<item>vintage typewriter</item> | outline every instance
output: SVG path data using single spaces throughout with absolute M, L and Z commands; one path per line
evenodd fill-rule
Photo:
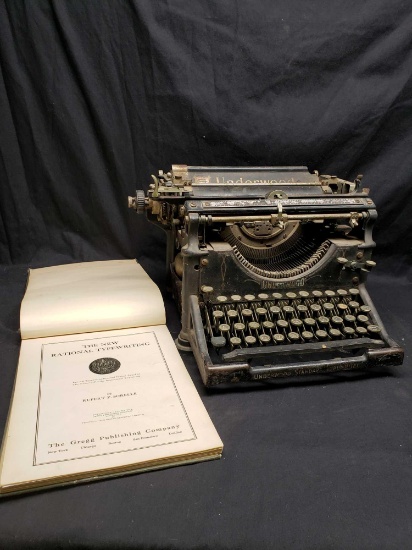
M 146 195 L 140 189 L 129 200 L 129 206 L 140 213 L 146 211 L 148 219 L 167 231 L 166 262 L 170 284 L 181 312 L 182 329 L 176 344 L 181 350 L 192 350 L 206 385 L 247 380 L 263 380 L 271 378 L 402 364 L 404 351 L 388 336 L 365 288 L 366 275 L 375 265 L 370 256 L 373 248 L 372 228 L 377 216 L 375 205 L 361 185 L 361 175 L 353 183 L 332 176 L 312 174 L 304 167 L 196 167 L 175 164 L 170 172 L 158 171 Z

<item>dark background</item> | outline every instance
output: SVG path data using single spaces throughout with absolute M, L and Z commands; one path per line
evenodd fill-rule
M 0 427 L 4 426 L 19 352 L 19 308 L 28 268 L 77 261 L 136 257 L 164 291 L 164 234 L 126 208 L 126 197 L 137 188 L 147 189 L 151 174 L 174 163 L 201 165 L 301 165 L 352 180 L 360 173 L 378 207 L 379 218 L 375 233 L 377 266 L 368 287 L 390 334 L 406 348 L 405 366 L 378 373 L 333 376 L 235 387 L 230 390 L 205 391 L 191 355 L 184 361 L 224 442 L 226 451 L 222 460 L 4 500 L 0 505 L 0 547 L 5 548 L 57 547 L 140 548 L 412 548 L 412 451 L 411 447 L 412 387 L 408 349 L 411 321 L 412 153 L 412 5 L 406 1 L 242 1 L 27 1 L 13 0 L 0 2 L 0 312 L 1 377 Z M 180 326 L 173 303 L 166 297 L 169 327 L 175 337 Z

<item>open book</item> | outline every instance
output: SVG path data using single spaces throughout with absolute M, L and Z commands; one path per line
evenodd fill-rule
M 222 443 L 184 366 L 165 323 L 165 311 L 160 291 L 134 259 L 75 264 L 30 270 L 28 285 L 21 309 L 21 327 L 22 343 L 13 397 L 3 441 L 0 469 L 0 493 L 7 493 L 94 479 L 221 457 Z

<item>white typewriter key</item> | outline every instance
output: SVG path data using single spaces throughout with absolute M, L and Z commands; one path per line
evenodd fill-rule
M 246 308 L 242 310 L 241 313 L 242 314 L 244 319 L 247 320 L 252 319 L 253 317 L 253 313 L 251 309 Z
M 281 311 L 280 307 L 276 306 L 271 306 L 269 310 L 272 315 L 276 317 L 280 315 Z
M 231 300 L 234 302 L 238 302 L 242 300 L 242 297 L 239 295 L 231 295 Z
M 319 316 L 317 320 L 318 324 L 322 326 L 326 326 L 329 325 L 329 318 L 325 316 Z
M 329 332 L 329 336 L 330 335 L 332 339 L 337 340 L 335 339 L 340 339 L 342 336 L 341 332 L 339 330 L 335 329 L 331 329 Z
M 364 314 L 370 313 L 371 311 L 371 307 L 370 307 L 366 305 L 362 305 L 360 308 L 360 311 Z
M 269 299 L 269 295 L 265 293 L 261 293 L 257 295 L 260 300 L 265 300 Z
M 226 296 L 220 295 L 221 296 L 217 296 L 216 300 L 218 301 L 216 302 L 222 303 L 227 302 L 228 298 Z
M 274 334 L 273 336 L 273 340 L 276 344 L 280 344 L 284 343 L 285 339 L 284 335 L 282 334 Z
M 246 324 L 238 322 L 240 323 L 234 323 L 233 327 L 236 332 L 243 332 L 245 329 L 245 325 Z
M 368 325 L 367 328 L 368 332 L 372 334 L 372 335 L 376 335 L 380 333 L 381 332 L 381 328 L 377 325 L 371 324 L 372 325 Z
M 303 339 L 308 342 L 309 341 L 313 340 L 314 336 L 312 332 L 310 331 L 303 331 L 302 334 Z
M 250 321 L 248 326 L 249 326 L 250 331 L 251 330 L 258 330 L 260 328 L 260 324 L 259 323 L 254 321 Z
M 313 328 L 316 326 L 316 322 L 315 319 L 311 318 L 306 318 L 303 320 L 306 327 Z
M 229 319 L 230 320 L 232 321 L 238 317 L 238 312 L 236 310 L 232 310 L 232 309 L 227 311 L 227 315 Z
M 230 342 L 232 346 L 232 347 L 236 347 L 240 346 L 242 341 L 241 340 L 239 337 L 234 336 L 230 338 Z
M 273 294 L 272 292 L 272 297 L 276 300 L 281 300 L 283 297 L 284 296 L 280 293 L 274 292 Z
M 256 338 L 253 336 L 249 335 L 245 337 L 245 343 L 248 345 L 252 345 L 256 344 Z
M 330 314 L 334 309 L 334 305 L 332 303 L 328 302 L 324 302 L 322 306 L 324 310 L 325 314 L 326 315 Z
M 224 316 L 224 312 L 220 310 L 214 310 L 212 313 L 212 314 L 215 324 L 220 322 L 223 318 Z
M 305 291 L 300 291 L 298 292 L 299 296 L 303 299 L 305 299 L 309 298 L 309 292 Z
M 290 342 L 295 343 L 299 341 L 300 339 L 300 338 L 299 334 L 293 331 L 288 333 L 288 338 Z
M 303 325 L 303 321 L 300 319 L 296 318 L 292 318 L 290 322 L 293 327 L 296 328 L 301 328 Z
M 348 309 L 348 305 L 344 303 L 338 303 L 337 306 L 338 311 L 342 314 L 344 314 Z
M 355 332 L 355 330 L 351 327 L 345 327 L 344 326 L 343 331 L 344 336 L 349 338 L 354 336 Z
M 297 297 L 296 293 L 292 292 L 287 292 L 286 295 L 287 298 L 291 300 L 293 300 L 297 298 Z
M 337 292 L 338 295 L 344 297 L 348 295 L 348 294 L 347 290 L 343 289 L 338 289 Z
M 340 326 L 343 325 L 343 319 L 339 316 L 333 316 L 331 319 L 332 324 L 336 326 Z
M 256 313 L 258 316 L 259 317 L 264 318 L 267 314 L 267 309 L 262 307 L 257 307 L 256 309 Z
M 277 326 L 281 329 L 285 329 L 289 326 L 288 325 L 287 321 L 280 319 L 282 320 L 278 320 L 276 324 L 277 324 Z
M 315 332 L 316 336 L 319 340 L 323 340 L 327 339 L 328 335 L 326 331 L 321 329 L 320 329 Z
M 262 323 L 262 327 L 267 330 L 271 331 L 273 328 L 274 330 L 275 324 L 271 321 L 265 321 Z
M 317 316 L 321 315 L 321 307 L 320 305 L 315 303 L 310 305 L 310 309 L 313 315 L 317 317 Z
M 306 317 L 308 313 L 308 308 L 306 305 L 300 304 L 296 308 L 298 312 L 300 317 Z
M 312 296 L 317 300 L 323 297 L 323 292 L 318 290 L 315 290 L 312 292 Z
M 356 317 L 350 314 L 348 314 L 344 316 L 344 322 L 350 325 L 354 324 L 356 321 Z
M 246 294 L 244 297 L 245 300 L 247 301 L 251 301 L 255 300 L 255 295 L 250 294 Z
M 291 317 L 294 312 L 294 308 L 290 306 L 284 306 L 282 309 L 283 312 L 286 318 L 291 318 Z
M 354 288 L 350 288 L 349 290 L 349 294 L 352 296 L 357 297 L 360 293 L 359 289 Z
M 348 304 L 351 309 L 351 310 L 355 311 L 359 309 L 360 305 L 359 302 L 355 301 L 352 300 L 351 302 L 350 300 Z
M 366 336 L 367 334 L 367 329 L 365 327 L 359 326 L 356 329 L 357 334 L 362 337 Z
M 223 323 L 219 325 L 219 330 L 222 334 L 226 333 L 230 331 L 230 326 L 227 324 Z
M 336 293 L 332 290 L 325 290 L 325 295 L 328 299 L 332 298 L 336 296 Z
M 357 317 L 357 321 L 362 324 L 368 324 L 369 322 L 369 318 L 365 315 L 358 315 Z
M 261 344 L 265 345 L 271 342 L 271 337 L 266 334 L 261 334 L 259 335 L 259 339 L 261 343 Z
M 213 287 L 205 285 L 204 284 L 201 288 L 201 291 L 205 294 L 209 294 L 213 292 Z

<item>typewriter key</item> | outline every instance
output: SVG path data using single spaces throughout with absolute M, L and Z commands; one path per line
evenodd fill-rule
M 241 345 L 241 338 L 234 336 L 230 338 L 230 342 L 232 346 L 233 347 L 237 347 Z
M 296 328 L 301 328 L 303 325 L 303 323 L 301 319 L 296 318 L 292 318 L 290 322 L 293 327 Z
M 269 295 L 265 293 L 261 293 L 257 295 L 260 300 L 267 300 L 269 299 Z
M 274 329 L 275 325 L 272 321 L 263 321 L 262 326 L 265 330 L 272 331 L 270 330 Z
M 293 300 L 297 298 L 297 297 L 296 293 L 292 292 L 288 292 L 287 291 L 286 296 L 289 300 Z
M 276 322 L 278 328 L 282 329 L 286 329 L 288 326 L 288 322 L 282 319 L 281 319 Z
M 213 336 L 211 339 L 211 343 L 214 348 L 221 348 L 225 346 L 226 344 L 226 340 L 224 337 L 220 336 Z
M 283 344 L 285 340 L 285 336 L 282 334 L 274 334 L 273 337 L 273 341 L 277 344 Z
M 317 316 L 319 316 L 321 313 L 321 307 L 320 305 L 315 303 L 310 305 L 310 308 L 312 315 Z
M 296 306 L 296 308 L 298 312 L 299 316 L 304 318 L 305 317 L 308 315 L 308 308 L 306 305 L 300 304 Z
M 253 336 L 249 335 L 245 337 L 245 342 L 247 346 L 256 344 L 256 338 Z
M 242 297 L 239 295 L 231 295 L 231 300 L 234 302 L 238 302 L 242 300 Z
M 294 312 L 294 308 L 290 306 L 284 306 L 282 309 L 282 310 L 284 314 L 285 318 L 290 319 Z
M 312 290 L 312 296 L 316 299 L 314 300 L 318 300 L 323 297 L 323 292 L 318 290 L 314 290 L 313 292 Z
M 347 296 L 348 295 L 348 291 L 344 289 L 338 289 L 337 292 L 338 296 L 343 297 Z
M 233 328 L 234 329 L 236 333 L 240 333 L 244 331 L 245 329 L 245 324 L 240 322 L 236 323 L 234 323 Z
M 352 300 L 351 302 L 350 300 L 348 304 L 352 311 L 356 311 L 358 310 L 360 306 L 359 302 L 355 301 Z
M 262 320 L 266 317 L 267 313 L 267 309 L 262 307 L 257 307 L 256 309 L 256 313 L 261 320 Z
M 306 327 L 310 328 L 314 328 L 316 325 L 316 323 L 315 319 L 311 318 L 306 318 L 303 320 Z
M 299 296 L 303 299 L 305 299 L 309 298 L 309 292 L 305 291 L 300 291 L 298 292 Z
M 227 323 L 223 323 L 219 325 L 219 331 L 224 335 L 230 331 L 230 325 L 226 324 Z
M 349 338 L 355 335 L 355 330 L 351 327 L 343 327 L 343 332 L 344 336 Z
M 281 300 L 283 297 L 284 296 L 280 293 L 274 292 L 273 294 L 272 292 L 272 297 L 276 300 Z
M 359 336 L 364 337 L 367 335 L 367 329 L 365 327 L 359 326 L 355 328 L 356 332 Z
M 269 310 L 274 317 L 278 317 L 280 315 L 281 311 L 280 307 L 276 306 L 271 306 Z
M 305 341 L 308 342 L 312 340 L 313 340 L 314 336 L 312 332 L 310 331 L 306 331 L 306 330 L 302 332 L 302 336 Z
M 246 294 L 244 297 L 245 300 L 249 302 L 255 300 L 255 295 L 250 294 Z
M 319 340 L 323 340 L 327 339 L 328 335 L 326 331 L 321 329 L 320 329 L 315 332 L 316 336 Z
M 357 321 L 362 324 L 368 324 L 369 322 L 369 318 L 365 315 L 358 315 L 357 317 Z
M 300 337 L 298 333 L 292 331 L 288 333 L 288 338 L 291 343 L 295 343 L 299 341 L 300 339 Z
M 359 296 L 360 292 L 359 289 L 354 288 L 350 288 L 352 289 L 349 289 L 349 293 L 352 297 L 356 297 Z
M 366 305 L 362 305 L 360 308 L 360 311 L 364 314 L 370 313 L 371 311 L 371 307 L 370 307 Z
M 343 314 L 347 312 L 348 310 L 348 305 L 344 303 L 338 303 L 337 306 L 338 312 L 341 314 Z
M 332 313 L 334 309 L 334 305 L 332 303 L 328 302 L 324 302 L 322 306 L 326 316 Z
M 332 328 L 331 330 L 330 328 L 329 334 L 331 337 L 331 338 L 335 340 L 341 338 L 342 335 L 340 331 Z
M 372 325 L 368 325 L 367 328 L 368 332 L 373 336 L 374 336 L 378 335 L 381 331 L 381 329 L 378 325 L 370 324 Z
M 356 320 L 356 317 L 350 314 L 348 314 L 344 316 L 344 320 L 347 324 L 351 325 L 355 324 Z
M 254 321 L 250 321 L 248 325 L 250 331 L 251 330 L 258 330 L 260 328 L 260 324 L 259 323 Z
M 324 293 L 328 300 L 332 301 L 332 300 L 336 295 L 336 293 L 332 290 L 325 290 L 325 293 Z
M 322 326 L 326 326 L 329 325 L 329 318 L 325 316 L 319 316 L 317 320 L 318 324 Z
M 259 339 L 262 345 L 266 345 L 271 342 L 271 337 L 266 334 L 260 334 L 259 337 Z
M 227 314 L 229 321 L 233 322 L 238 316 L 238 312 L 235 310 L 230 309 L 230 310 L 227 311 Z
M 220 310 L 214 310 L 212 313 L 212 314 L 214 321 L 214 325 L 217 326 L 223 318 L 224 316 L 224 312 Z
M 339 326 L 343 325 L 343 321 L 342 317 L 338 316 L 333 316 L 331 319 L 332 324 L 339 327 Z
M 241 313 L 242 315 L 245 320 L 245 321 L 250 320 L 253 318 L 253 313 L 251 309 L 246 308 L 241 311 Z
M 216 300 L 218 301 L 216 302 L 222 303 L 227 302 L 228 298 L 226 296 L 220 295 L 221 296 L 217 296 Z

